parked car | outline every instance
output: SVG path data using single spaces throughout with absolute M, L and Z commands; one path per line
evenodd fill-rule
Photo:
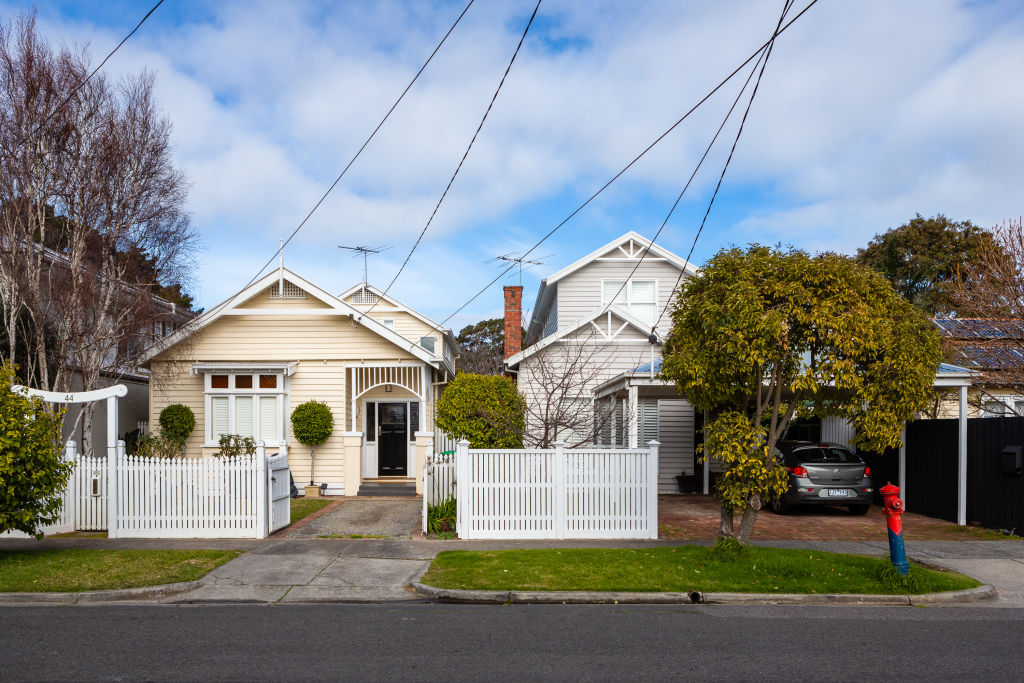
M 785 494 L 772 498 L 772 510 L 783 515 L 797 505 L 845 505 L 853 515 L 865 515 L 869 510 L 874 489 L 870 469 L 856 453 L 847 447 L 836 443 L 799 441 L 784 441 L 777 444 L 775 454 L 778 462 L 787 468 L 789 475 L 789 489 Z

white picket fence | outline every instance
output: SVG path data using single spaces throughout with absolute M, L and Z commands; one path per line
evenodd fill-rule
M 647 449 L 564 449 L 560 443 L 550 450 L 469 449 L 467 440 L 457 444 L 455 473 L 458 535 L 464 539 L 554 539 L 657 538 L 658 441 L 650 441 Z
M 76 464 L 71 479 L 64 493 L 61 518 L 54 524 L 43 528 L 45 535 L 80 530 L 107 530 L 110 538 L 264 538 L 290 522 L 290 485 L 287 447 L 282 446 L 277 454 L 268 455 L 261 442 L 255 454 L 233 458 L 193 458 L 165 459 L 130 456 L 125 453 L 123 441 L 118 441 L 114 473 L 108 470 L 107 458 L 76 456 L 74 441 L 67 444 L 65 455 Z
M 424 465 L 422 523 L 422 532 L 427 533 L 427 515 L 428 505 L 437 505 L 456 495 L 455 478 L 455 466 L 456 458 L 455 453 L 449 452 L 435 453 L 428 447 Z

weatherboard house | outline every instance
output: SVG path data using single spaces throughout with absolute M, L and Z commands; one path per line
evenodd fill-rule
M 150 423 L 157 426 L 161 409 L 176 402 L 190 406 L 196 416 L 196 427 L 186 444 L 186 456 L 214 455 L 221 435 L 236 434 L 263 441 L 270 451 L 286 448 L 295 481 L 325 484 L 328 495 L 358 495 L 382 486 L 421 490 L 423 457 L 434 436 L 433 408 L 436 390 L 453 376 L 456 342 L 451 332 L 363 281 L 336 297 L 282 266 L 213 308 L 153 346 L 143 356 L 153 378 L 150 388 Z M 289 417 L 296 406 L 311 399 L 327 403 L 334 415 L 334 434 L 311 455 L 310 449 L 294 440 Z

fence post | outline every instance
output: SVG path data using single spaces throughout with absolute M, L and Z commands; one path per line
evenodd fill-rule
M 118 477 L 121 459 L 119 455 L 118 443 L 123 444 L 123 442 L 117 442 L 118 408 L 116 395 L 106 398 L 107 438 L 107 524 L 108 538 L 118 538 Z
M 69 440 L 66 444 L 64 454 L 65 460 L 71 464 L 72 468 L 68 483 L 63 496 L 63 505 L 62 516 L 65 521 L 69 521 L 73 530 L 77 530 L 78 469 L 76 455 L 76 445 L 73 440 Z
M 269 498 L 268 491 L 269 483 L 268 478 L 269 474 L 266 465 L 266 454 L 264 441 L 257 441 L 256 455 L 256 487 L 257 491 L 255 537 L 264 538 L 268 536 L 268 502 Z
M 647 474 L 647 505 L 648 527 L 648 538 L 656 539 L 658 535 L 658 514 L 657 510 L 658 504 L 657 491 L 659 467 L 659 454 L 660 442 L 656 440 L 648 441 L 649 452 Z
M 554 499 L 554 530 L 556 539 L 565 539 L 567 528 L 567 500 L 566 489 L 567 485 L 564 446 L 564 441 L 558 440 L 553 443 L 554 448 L 552 468 Z
M 470 441 L 463 439 L 456 443 L 456 532 L 459 538 L 467 538 L 467 528 L 465 524 L 465 517 L 469 512 L 470 502 L 467 498 L 469 491 L 469 449 Z

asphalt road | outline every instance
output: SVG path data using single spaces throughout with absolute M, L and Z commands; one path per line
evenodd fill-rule
M 0 608 L 0 680 L 74 679 L 231 680 L 334 679 L 361 680 L 647 680 L 710 679 L 739 680 L 1020 680 L 1024 672 L 1024 609 L 947 608 L 652 606 L 480 606 L 421 604 L 285 606 L 105 606 L 62 608 L 24 607 Z

